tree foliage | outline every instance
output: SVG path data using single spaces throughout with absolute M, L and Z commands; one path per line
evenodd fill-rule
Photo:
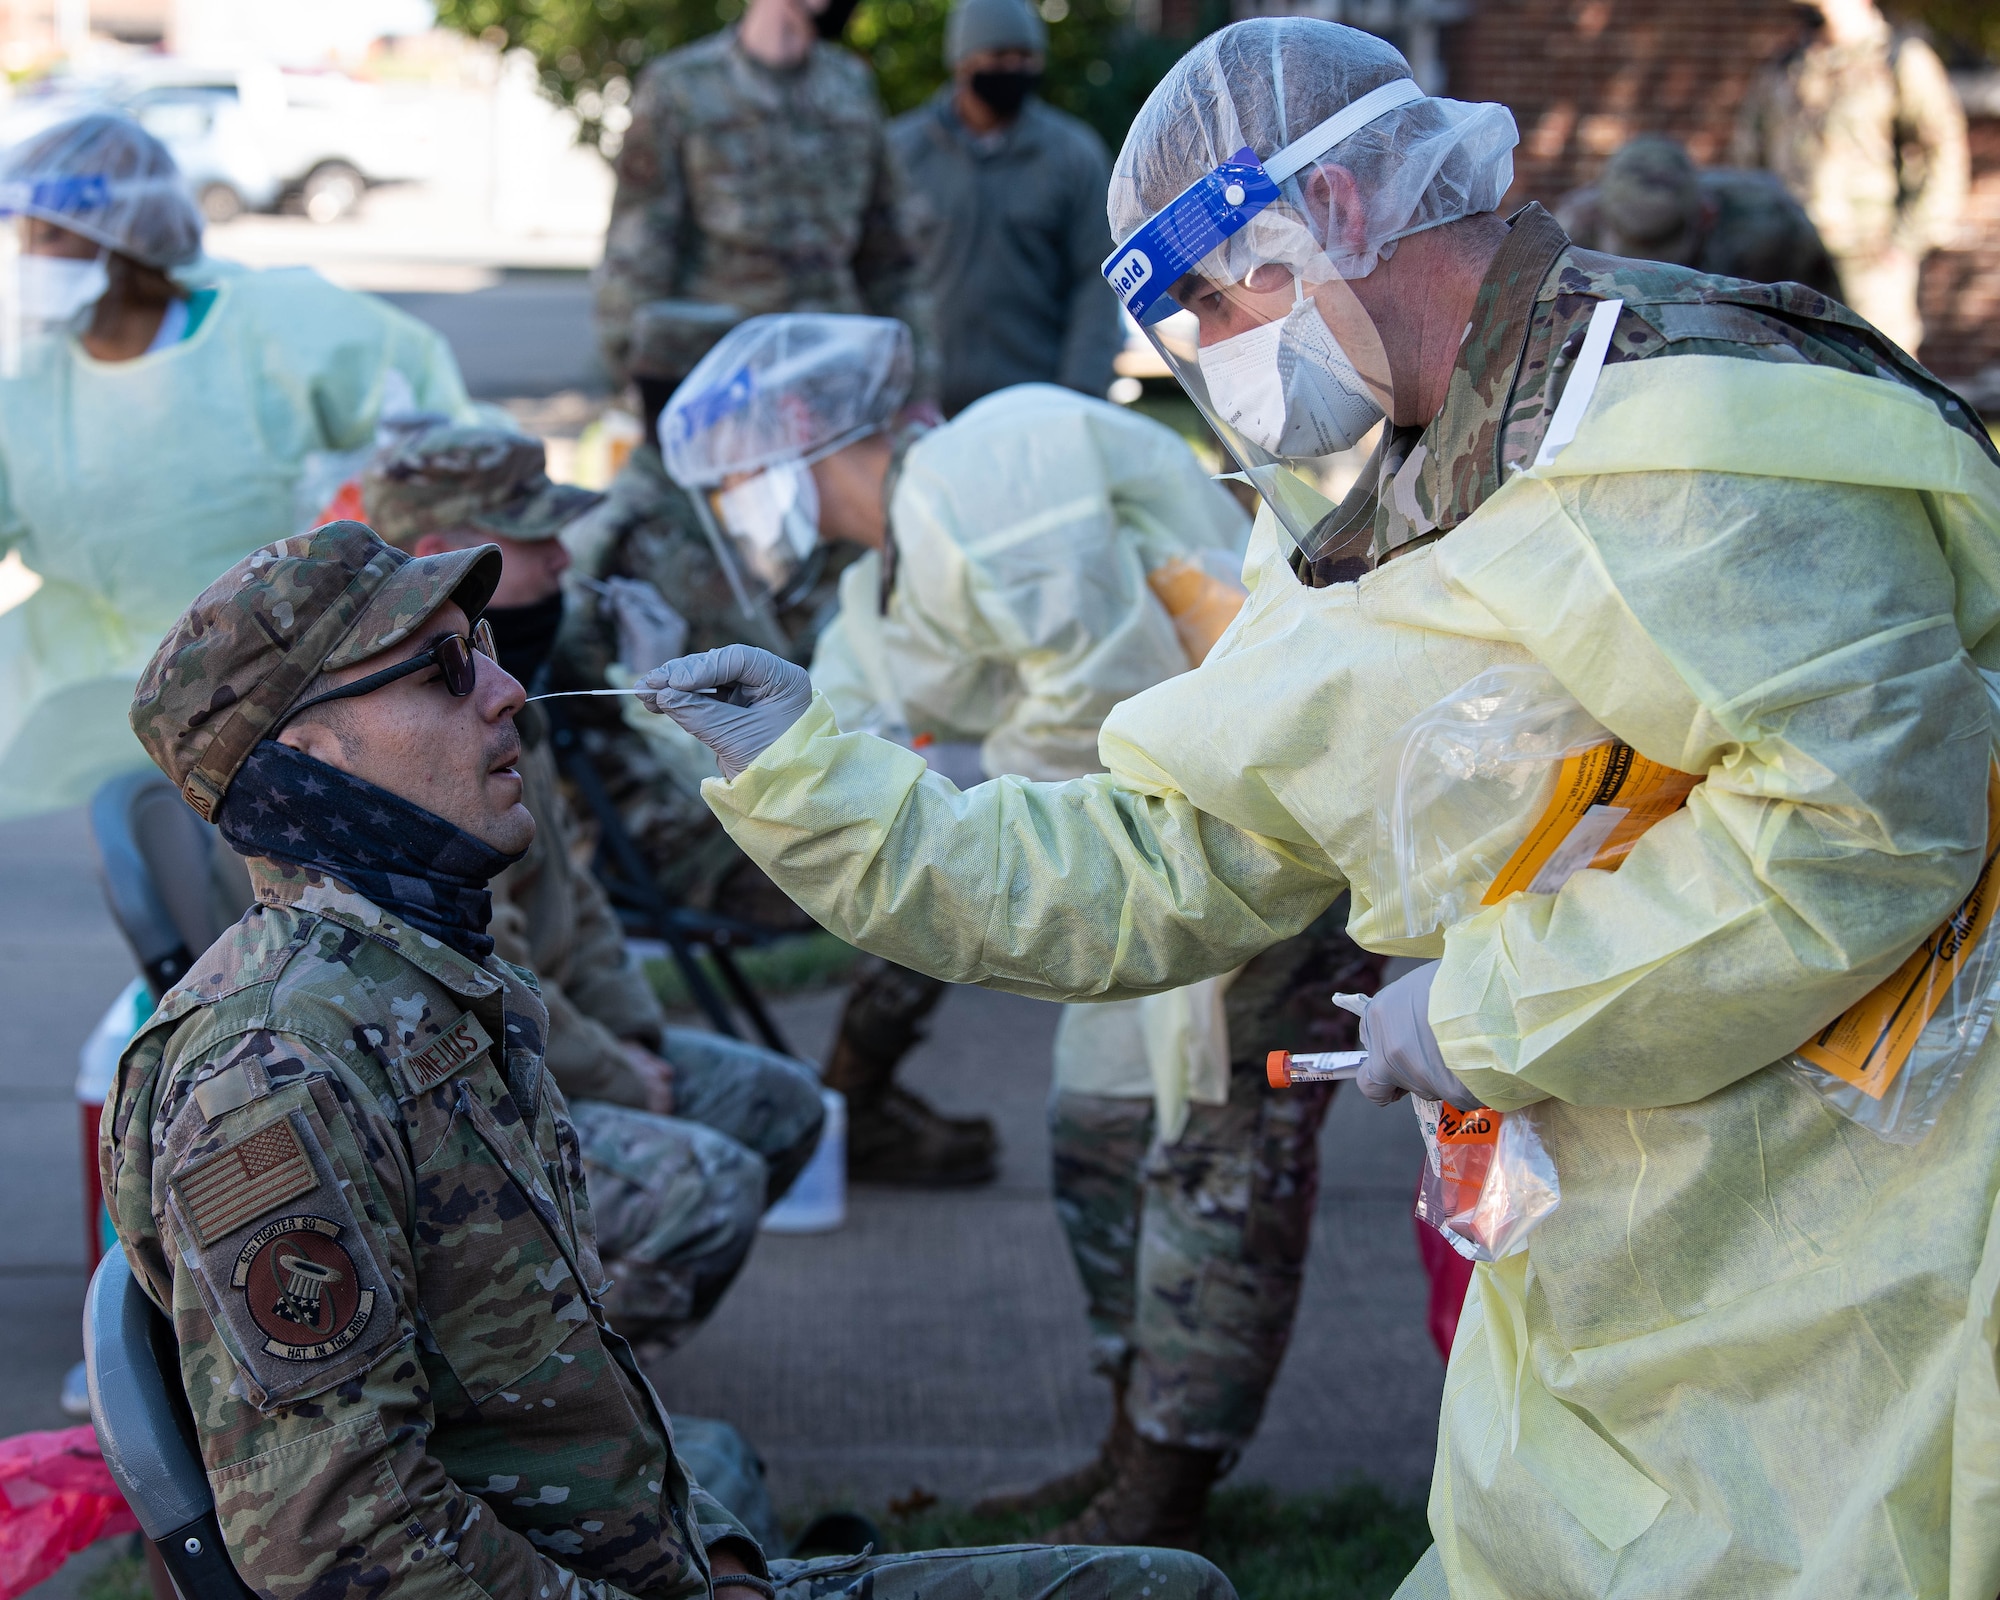
M 545 93 L 579 113 L 585 137 L 612 154 L 627 123 L 632 78 L 648 59 L 732 23 L 740 14 L 745 0 L 437 0 L 439 23 L 505 48 L 526 50 L 535 62 Z M 1145 96 L 1190 41 L 1147 34 L 1132 24 L 1133 0 L 1040 0 L 1051 34 L 1045 98 L 1092 124 L 1115 150 Z M 891 115 L 921 103 L 947 77 L 942 57 L 946 0 L 862 0 L 847 28 L 845 42 L 871 62 Z M 1227 0 L 1201 0 L 1199 34 L 1228 21 Z
M 1884 7 L 1895 20 L 1922 24 L 1938 44 L 1949 65 L 1960 67 L 1991 66 L 2000 62 L 2000 7 L 1991 0 L 1892 0 Z

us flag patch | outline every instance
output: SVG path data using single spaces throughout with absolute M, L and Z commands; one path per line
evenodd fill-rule
M 237 1228 L 316 1186 L 318 1177 L 289 1120 L 283 1118 L 174 1178 L 171 1185 L 184 1215 L 197 1234 L 197 1243 L 205 1248 Z

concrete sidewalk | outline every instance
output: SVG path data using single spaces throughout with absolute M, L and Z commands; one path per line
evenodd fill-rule
M 1006 1141 L 1003 1177 L 995 1186 L 963 1193 L 854 1191 L 846 1228 L 826 1236 L 765 1236 L 713 1321 L 655 1368 L 662 1393 L 674 1409 L 729 1418 L 767 1457 L 780 1507 L 791 1514 L 840 1499 L 874 1507 L 917 1486 L 951 1498 L 1069 1466 L 1093 1450 L 1107 1419 L 1106 1391 L 1088 1369 L 1079 1289 L 1049 1202 L 1044 1104 L 1055 1008 L 1010 996 L 961 989 L 948 996 L 909 1071 L 912 1085 L 949 1108 L 992 1112 Z M 10 1359 L 0 1369 L 0 1434 L 72 1425 L 55 1404 L 62 1373 L 80 1356 L 79 1326 L 85 1279 L 81 1140 L 72 1089 L 80 1044 L 134 969 L 102 903 L 84 816 L 74 812 L 0 825 L 0 1210 L 0 1325 Z M 1407 1111 L 1376 1112 L 1351 1093 L 1336 1100 L 1324 1140 L 1324 1186 L 1298 1329 L 1265 1423 L 1235 1476 L 1298 1491 L 1365 1475 L 1404 1493 L 1418 1493 L 1430 1470 L 1443 1368 L 1423 1329 L 1424 1281 L 1416 1261 L 1408 1207 L 1420 1148 Z M 783 1002 L 777 1013 L 795 1048 L 816 1055 L 828 1038 L 841 997 L 826 993 Z M 73 1595 L 87 1563 L 79 1561 L 36 1593 L 46 1600 Z

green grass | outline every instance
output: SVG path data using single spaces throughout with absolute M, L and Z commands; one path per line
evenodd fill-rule
M 1327 1494 L 1281 1496 L 1265 1486 L 1225 1487 L 1212 1501 L 1200 1550 L 1230 1578 L 1243 1600 L 1375 1600 L 1392 1594 L 1431 1542 L 1422 1504 L 1401 1503 L 1365 1481 Z M 904 1501 L 905 1515 L 879 1515 L 890 1548 L 908 1550 L 1025 1542 L 1045 1534 L 1066 1512 L 1035 1519 L 978 1517 L 960 1507 L 936 1501 L 915 1507 Z
M 736 952 L 737 965 L 753 988 L 765 998 L 835 985 L 848 979 L 862 954 L 831 934 L 817 931 L 783 939 L 768 946 Z M 670 1011 L 690 1011 L 696 1008 L 678 967 L 668 958 L 647 961 L 646 972 L 664 1007 Z M 720 991 L 727 993 L 711 966 L 707 973 Z
M 151 1591 L 146 1562 L 142 1554 L 122 1553 L 109 1561 L 89 1578 L 81 1587 L 82 1600 L 151 1600 Z

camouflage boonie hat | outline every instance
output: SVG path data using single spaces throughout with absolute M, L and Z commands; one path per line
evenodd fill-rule
M 601 502 L 604 496 L 575 486 L 552 483 L 545 471 L 545 449 L 539 440 L 501 428 L 446 424 L 394 442 L 372 459 L 362 474 L 361 493 L 368 519 L 383 539 L 405 550 L 425 533 L 474 533 L 525 541 L 554 539 L 569 522 Z
M 203 592 L 180 617 L 141 675 L 128 720 L 143 746 L 202 818 L 212 821 L 234 776 L 258 742 L 269 735 L 320 673 L 357 663 L 404 640 L 441 606 L 454 600 L 474 619 L 484 610 L 501 576 L 501 554 L 489 545 L 418 559 L 394 548 L 361 523 L 342 521 L 266 546 L 234 565 Z
M 1697 170 L 1686 149 L 1670 138 L 1647 135 L 1630 140 L 1610 159 L 1599 181 L 1599 211 L 1605 223 L 1624 241 L 1652 243 L 1671 239 L 1696 223 L 1702 201 Z
M 656 300 L 639 305 L 631 319 L 627 365 L 634 378 L 660 379 L 679 383 L 723 336 L 745 318 L 745 313 L 732 305 L 680 300 Z

